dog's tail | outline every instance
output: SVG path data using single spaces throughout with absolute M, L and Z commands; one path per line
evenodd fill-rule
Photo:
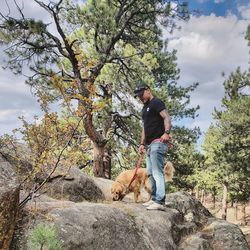
M 172 163 L 168 161 L 167 161 L 164 168 L 164 172 L 166 180 L 170 182 L 173 181 L 173 177 L 175 170 Z

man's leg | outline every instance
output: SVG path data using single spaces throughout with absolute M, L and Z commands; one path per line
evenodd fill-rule
M 165 202 L 165 186 L 164 167 L 164 157 L 167 150 L 167 145 L 163 143 L 159 142 L 151 144 L 150 159 L 152 172 L 152 176 L 154 181 L 156 190 L 155 193 L 155 199 L 154 201 L 160 204 L 164 204 Z
M 150 152 L 151 150 L 150 145 L 147 151 L 146 165 L 147 167 L 147 173 L 149 177 L 150 184 L 151 190 L 151 200 L 155 201 L 156 197 L 156 183 L 153 177 L 152 169 L 152 165 L 150 157 Z

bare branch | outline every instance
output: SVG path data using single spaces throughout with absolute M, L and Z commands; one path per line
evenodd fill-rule
M 22 11 L 24 7 L 23 2 L 22 3 L 22 7 L 20 8 L 16 1 L 17 0 L 14 0 L 15 5 L 17 8 L 22 17 L 23 21 L 25 18 Z

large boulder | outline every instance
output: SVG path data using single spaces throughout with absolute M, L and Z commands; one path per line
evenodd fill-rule
M 0 249 L 9 249 L 13 234 L 16 220 L 16 216 L 18 211 L 19 198 L 19 194 L 20 188 L 14 171 L 12 165 L 1 156 L 0 157 Z
M 29 174 L 31 170 L 32 172 L 32 166 L 30 162 L 30 151 L 26 145 L 22 143 L 8 143 L 5 147 L 1 147 L 0 150 L 1 155 L 12 165 L 15 171 L 18 174 L 18 178 L 26 178 L 28 173 Z
M 97 187 L 101 190 L 104 195 L 106 201 L 112 201 L 111 190 L 111 188 L 113 181 L 109 179 L 106 179 L 98 177 L 92 177 L 92 179 Z
M 45 223 L 52 223 L 56 229 L 58 236 L 62 243 L 62 249 L 68 250 L 83 249 L 124 249 L 128 250 L 141 249 L 155 249 L 159 250 L 163 249 L 204 250 L 249 250 L 249 247 L 240 229 L 236 226 L 230 223 L 214 218 L 201 204 L 201 203 L 187 193 L 179 192 L 167 196 L 172 203 L 171 207 L 166 207 L 164 211 L 149 211 L 141 204 L 136 204 L 132 201 L 128 202 L 115 202 L 95 203 L 86 202 L 76 203 L 61 204 L 56 205 L 55 200 L 52 200 L 53 204 L 47 214 L 50 220 Z M 21 244 L 20 250 L 27 249 L 25 244 Z M 38 224 L 36 220 L 33 225 Z M 40 204 L 36 203 L 37 207 Z M 29 234 L 26 231 L 25 235 Z
M 94 202 L 101 201 L 105 199 L 105 197 L 101 190 L 90 177 L 82 172 L 82 171 L 75 167 L 71 167 L 70 169 L 66 171 L 60 168 L 59 167 L 53 176 L 50 181 L 44 186 L 44 190 L 46 190 L 47 195 L 54 198 L 59 199 L 67 200 L 75 202 L 90 201 Z
M 184 192 L 175 192 L 177 193 L 172 193 L 167 195 L 166 199 L 168 200 L 166 201 L 171 203 L 169 204 L 173 204 L 174 208 L 176 209 L 184 215 L 186 220 L 194 223 L 199 226 L 204 224 L 207 220 L 208 217 L 211 217 L 211 213 L 194 197 Z
M 201 249 L 206 250 L 241 250 L 250 249 L 248 244 L 240 228 L 236 225 L 220 219 L 209 218 L 205 226 L 200 231 L 190 235 L 182 241 L 180 245 L 180 249 L 185 250 L 197 250 Z

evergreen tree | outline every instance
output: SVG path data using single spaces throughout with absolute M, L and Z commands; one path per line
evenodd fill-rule
M 231 199 L 244 203 L 249 199 L 250 193 L 250 169 L 249 165 L 250 159 L 250 111 L 250 69 L 242 73 L 239 67 L 235 72 L 231 73 L 227 80 L 224 82 L 225 94 L 224 98 L 222 100 L 222 107 L 220 111 L 216 110 L 215 109 L 214 116 L 217 121 L 215 129 L 210 127 L 206 137 L 213 140 L 211 144 L 205 141 L 205 151 L 209 154 L 208 162 L 218 166 L 224 185 L 224 210 L 223 215 L 226 219 L 226 205 L 227 189 L 229 188 Z M 246 38 L 249 38 L 249 26 Z M 211 137 L 213 131 L 215 137 Z

